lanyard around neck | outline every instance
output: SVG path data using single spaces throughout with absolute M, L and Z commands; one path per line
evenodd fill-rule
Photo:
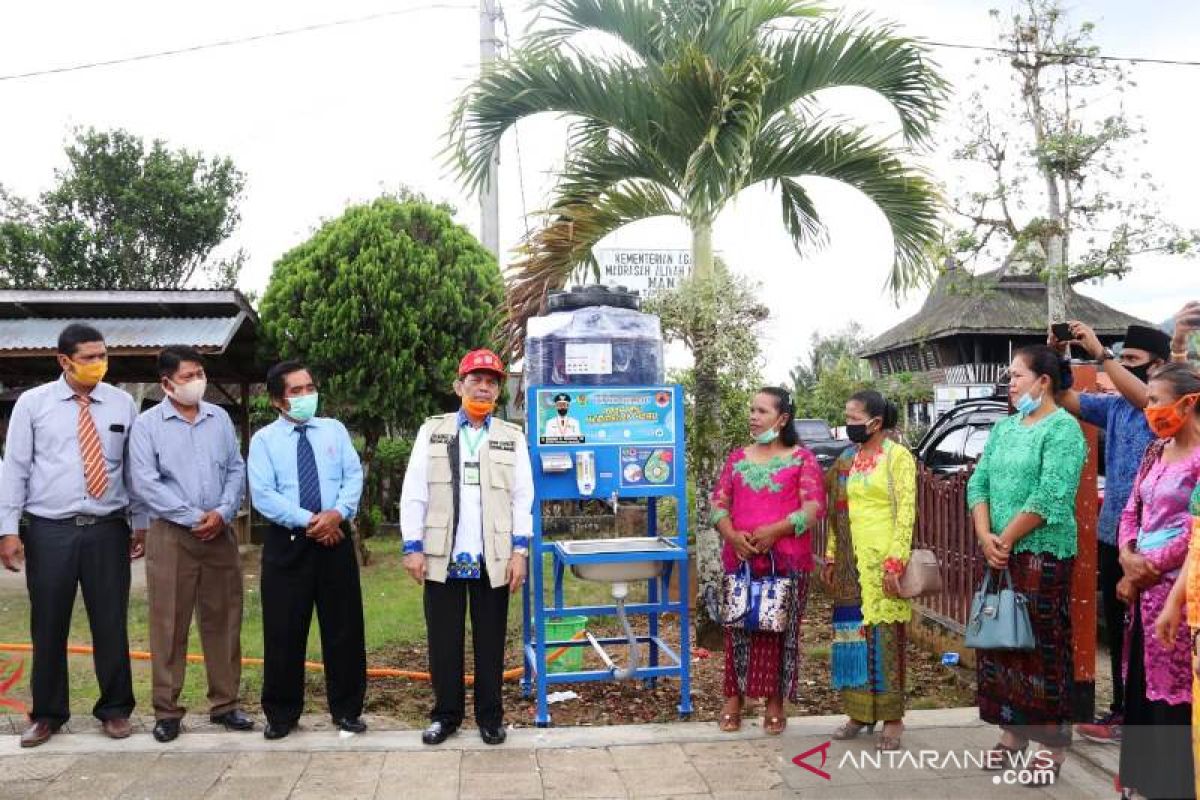
M 462 434 L 462 438 L 466 446 L 468 455 L 471 459 L 475 459 L 479 451 L 482 442 L 487 433 L 486 427 L 482 427 L 478 430 L 474 430 L 469 426 L 464 426 L 461 430 Z

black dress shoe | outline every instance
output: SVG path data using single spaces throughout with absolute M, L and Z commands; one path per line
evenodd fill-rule
M 422 741 L 428 745 L 437 745 L 443 743 L 446 739 L 457 731 L 457 727 L 440 721 L 434 721 L 422 732 Z
M 161 743 L 166 743 L 175 740 L 178 736 L 180 732 L 180 720 L 176 718 L 174 719 L 164 719 L 157 720 L 153 728 L 152 733 L 155 740 Z
M 481 725 L 479 729 L 482 740 L 489 745 L 498 745 L 503 743 L 506 739 L 506 732 L 502 725 L 493 727 Z
M 253 720 L 238 709 L 233 710 L 222 714 L 210 716 L 210 721 L 214 724 L 223 725 L 227 730 L 238 731 L 248 731 L 253 730 L 254 726 Z
M 335 720 L 335 724 L 343 731 L 355 734 L 365 733 L 368 727 L 366 723 L 361 720 L 361 718 L 344 718 Z
M 293 723 L 277 722 L 268 722 L 264 730 L 264 737 L 268 740 L 276 740 L 284 738 L 289 735 L 293 727 Z

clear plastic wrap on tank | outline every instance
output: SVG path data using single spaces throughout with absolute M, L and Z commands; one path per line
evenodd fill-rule
M 525 385 L 576 385 L 580 386 L 649 385 L 663 383 L 663 340 L 658 317 L 627 308 L 604 306 L 589 306 L 533 318 L 528 321 L 524 367 Z

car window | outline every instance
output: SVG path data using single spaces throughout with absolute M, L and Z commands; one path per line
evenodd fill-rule
M 830 428 L 822 422 L 810 421 L 798 421 L 796 425 L 799 436 L 804 440 L 822 440 L 831 438 Z
M 991 429 L 989 425 L 988 427 L 972 427 L 963 448 L 963 454 L 966 460 L 973 461 L 977 461 L 982 454 L 987 440 L 990 434 Z
M 963 449 L 970 429 L 966 427 L 959 427 L 949 431 L 939 440 L 932 447 L 927 458 L 928 466 L 933 469 L 961 468 L 967 463 L 963 456 Z

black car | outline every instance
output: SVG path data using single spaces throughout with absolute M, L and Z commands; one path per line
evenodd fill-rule
M 951 474 L 963 471 L 980 457 L 994 424 L 1010 414 L 1007 400 L 992 398 L 979 398 L 960 402 L 937 419 L 915 448 L 915 454 L 919 463 L 937 474 Z
M 823 419 L 799 419 L 793 422 L 802 446 L 809 450 L 815 455 L 822 470 L 827 470 L 841 454 L 851 444 L 848 440 L 836 439 L 830 427 Z

